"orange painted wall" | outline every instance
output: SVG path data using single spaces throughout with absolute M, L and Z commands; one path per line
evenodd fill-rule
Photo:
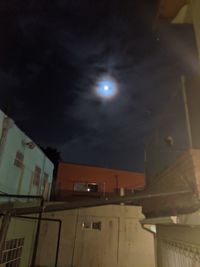
M 103 168 L 94 166 L 81 165 L 68 163 L 60 162 L 58 168 L 56 186 L 57 190 L 65 191 L 72 190 L 75 182 L 93 182 L 99 184 L 101 187 L 103 192 L 114 192 L 118 188 L 122 187 L 128 189 L 139 189 L 143 188 L 145 184 L 144 175 L 143 173 L 139 173 L 112 169 Z

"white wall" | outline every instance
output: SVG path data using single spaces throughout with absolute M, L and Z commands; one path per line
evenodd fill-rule
M 198 0 L 190 0 L 188 5 L 186 5 L 182 8 L 177 16 L 174 20 L 173 23 L 191 23 L 194 25 L 195 35 L 197 43 L 198 52 L 199 60 L 200 58 L 200 1 Z
M 142 229 L 139 220 L 143 218 L 139 207 L 118 205 L 111 205 L 100 207 L 83 209 L 71 211 L 66 211 L 46 214 L 45 217 L 61 219 L 63 223 L 58 266 L 63 267 L 69 267 L 73 266 L 80 267 L 129 267 L 133 266 L 138 267 L 155 267 L 154 254 L 154 243 L 152 234 Z M 43 222 L 40 237 L 39 253 L 38 254 L 37 264 L 41 266 L 54 266 L 55 255 L 58 227 L 55 223 L 49 222 Z M 89 229 L 84 229 L 82 225 L 84 222 L 101 222 L 101 230 Z

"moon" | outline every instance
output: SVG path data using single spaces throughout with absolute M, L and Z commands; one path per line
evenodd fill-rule
M 118 93 L 117 82 L 114 80 L 115 79 L 108 76 L 103 76 L 105 77 L 102 77 L 97 81 L 96 88 L 95 90 L 97 95 L 102 98 L 106 99 L 110 99 L 117 95 L 117 91 Z

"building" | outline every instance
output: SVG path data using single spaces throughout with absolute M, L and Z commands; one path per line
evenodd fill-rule
M 144 176 L 142 173 L 139 173 L 126 171 L 111 169 L 94 166 L 76 164 L 61 162 L 59 164 L 56 181 L 56 195 L 55 199 L 57 200 L 76 199 L 85 197 L 101 197 L 119 195 L 121 188 L 121 193 L 126 195 L 133 194 L 135 190 L 139 190 L 143 189 L 145 185 Z
M 30 266 L 35 244 L 37 228 L 37 220 L 35 220 L 19 217 L 15 217 L 13 211 L 17 208 L 40 206 L 42 202 L 42 195 L 45 200 L 49 200 L 51 187 L 53 171 L 54 166 L 35 143 L 23 132 L 17 127 L 13 120 L 0 111 L 0 209 L 1 213 L 0 242 L 0 266 L 8 266 L 25 267 Z M 11 211 L 13 215 L 11 216 Z
M 197 79 L 195 83 L 186 82 L 182 90 L 178 90 L 176 96 L 170 104 L 167 113 L 162 114 L 162 119 L 152 137 L 149 141 L 146 147 L 146 180 L 147 186 L 144 193 L 153 196 L 150 199 L 141 201 L 142 209 L 146 217 L 142 223 L 147 227 L 154 228 L 153 234 L 156 238 L 155 240 L 157 251 L 157 267 L 182 266 L 200 266 L 200 244 L 199 240 L 200 232 L 200 167 L 200 134 L 199 129 L 200 109 L 199 105 L 200 101 L 200 94 L 199 90 L 200 80 Z
M 151 188 L 152 192 L 156 193 L 164 191 L 180 190 L 188 190 L 189 188 L 197 194 L 191 195 L 178 196 L 170 197 L 167 201 L 167 198 L 161 202 L 156 199 L 149 202 L 143 205 L 144 213 L 149 217 L 153 217 L 161 214 L 166 215 L 179 212 L 187 212 L 198 209 L 199 193 L 199 165 L 198 167 L 200 143 L 199 137 L 200 133 L 199 121 L 200 113 L 199 103 L 200 99 L 199 87 L 200 83 L 200 70 L 198 67 L 198 72 L 194 73 L 192 77 L 180 77 L 180 88 L 177 89 L 172 98 L 161 115 L 156 128 L 146 147 L 146 160 L 145 164 L 146 172 L 145 178 L 147 184 L 147 188 Z M 190 24 L 194 28 L 195 38 L 197 42 L 198 51 L 200 51 L 200 44 L 198 41 L 200 37 L 200 15 L 200 2 L 195 0 L 188 1 L 184 0 L 161 0 L 157 16 L 157 24 L 161 23 L 184 24 Z
M 37 258 L 37 265 L 42 266 L 46 265 L 53 266 L 57 258 L 57 263 L 59 267 L 70 266 L 75 266 L 80 267 L 89 266 L 94 267 L 98 266 L 105 267 L 127 267 L 134 263 L 136 266 L 145 267 L 155 267 L 154 244 L 153 236 L 142 228 L 140 221 L 144 218 L 141 212 L 141 208 L 133 205 L 128 206 L 121 203 L 121 205 L 110 205 L 95 207 L 95 203 L 93 207 L 83 208 L 78 208 L 73 210 L 65 210 L 60 205 L 61 211 L 47 212 L 43 218 L 50 219 L 56 219 L 62 221 L 62 228 L 60 238 L 59 253 L 55 240 L 59 240 L 59 227 L 48 221 L 42 221 Z M 60 162 L 56 180 L 56 201 L 68 201 L 69 209 L 71 209 L 70 202 L 73 208 L 74 203 L 79 203 L 81 207 L 85 204 L 90 206 L 97 198 L 101 203 L 101 200 L 110 199 L 121 194 L 126 196 L 135 194 L 135 190 L 141 190 L 145 187 L 144 175 L 139 173 L 110 169 L 100 167 Z
M 24 133 L 18 128 L 12 119 L 8 117 L 0 110 L 0 191 L 6 193 L 12 194 L 31 195 L 44 195 L 45 199 L 49 198 L 51 189 L 53 166 L 52 162 L 48 159 L 37 145 Z
M 62 226 L 60 238 L 60 243 L 58 257 L 58 266 L 63 267 L 72 267 L 70 266 L 83 267 L 87 266 L 94 267 L 128 267 L 132 266 L 143 267 L 155 267 L 154 247 L 154 243 L 152 234 L 144 230 L 139 222 L 143 218 L 144 218 L 139 207 L 119 205 L 109 205 L 100 207 L 84 208 L 68 211 L 46 213 L 44 218 L 54 219 L 58 219 L 62 221 Z M 37 266 L 55 266 L 57 248 L 56 243 L 59 233 L 59 228 L 51 222 L 42 221 L 37 258 Z
M 200 5 L 199 0 L 159 0 L 159 6 L 156 18 L 156 22 L 157 26 L 164 23 L 181 24 L 188 24 L 193 25 L 195 33 L 196 40 L 198 51 L 198 56 L 200 60 L 200 21 L 199 17 L 200 11 Z
M 200 94 L 199 90 L 200 86 L 200 77 L 198 68 L 196 74 L 191 77 L 180 77 L 181 87 L 175 92 L 171 101 L 161 115 L 156 128 L 146 147 L 146 160 L 145 165 L 146 171 L 146 188 L 145 193 L 153 195 L 151 199 L 141 201 L 143 212 L 146 217 L 142 223 L 145 227 L 149 227 L 155 237 L 156 246 L 157 262 L 157 267 L 182 266 L 200 266 L 200 188 L 200 128 L 199 124 L 200 114 Z M 193 0 L 189 1 L 175 0 L 161 0 L 157 18 L 157 23 L 163 23 L 190 24 L 194 29 L 195 37 L 197 44 L 198 51 L 200 51 L 200 1 Z M 192 68 L 194 61 L 190 62 L 189 56 L 186 52 L 185 56 L 189 63 Z
M 139 207 L 120 205 L 114 205 L 80 209 L 76 209 L 68 202 L 48 202 L 43 205 L 42 197 L 48 201 L 52 181 L 53 165 L 34 142 L 21 131 L 10 118 L 1 111 L 0 122 L 0 182 L 1 198 L 0 207 L 1 211 L 0 244 L 0 266 L 22 267 L 33 266 L 69 266 L 75 265 L 80 266 L 95 266 L 99 264 L 103 266 L 113 266 L 128 267 L 133 261 L 142 267 L 154 267 L 154 252 L 153 237 L 142 228 L 139 222 L 143 217 Z M 69 196 L 79 197 L 90 202 L 90 196 L 106 199 L 119 194 L 120 188 L 122 195 L 129 194 L 133 195 L 134 191 L 142 189 L 145 183 L 143 174 L 117 170 L 111 170 L 103 168 L 64 163 L 60 162 L 57 179 L 57 196 L 59 200 L 69 200 Z M 63 208 L 59 205 L 68 205 Z

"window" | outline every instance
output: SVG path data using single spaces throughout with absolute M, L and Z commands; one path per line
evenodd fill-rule
M 75 183 L 74 186 L 74 191 L 82 192 L 86 192 L 87 190 L 87 183 Z
M 24 155 L 19 151 L 17 151 L 16 156 L 14 161 L 14 165 L 20 168 L 24 167 L 23 166 Z
M 42 194 L 45 200 L 48 200 L 49 192 L 49 186 L 48 179 L 49 175 L 45 172 L 44 171 L 42 183 L 40 183 L 40 194 Z
M 47 200 L 49 199 L 51 187 L 51 183 L 48 183 L 48 179 L 49 175 L 46 173 L 44 173 L 43 181 L 43 185 L 42 192 L 44 199 Z
M 101 228 L 101 222 L 93 222 L 92 225 L 92 229 L 97 230 L 99 230 L 100 232 Z
M 91 230 L 97 230 L 101 231 L 101 222 L 97 221 L 99 222 L 83 222 L 82 225 L 82 229 Z
M 47 183 L 45 187 L 45 189 L 43 193 L 43 196 L 45 200 L 49 200 L 49 199 L 51 192 L 51 183 Z
M 38 186 L 39 186 L 40 182 L 41 169 L 37 166 L 35 168 L 33 180 L 33 185 Z
M 82 224 L 82 228 L 85 229 L 91 229 L 92 227 L 91 222 L 83 222 Z
M 46 185 L 47 187 L 48 181 L 48 175 L 45 171 L 43 175 L 43 180 L 41 184 L 41 192 L 43 193 L 45 189 Z
M 75 183 L 74 186 L 74 191 L 81 192 L 99 192 L 99 185 L 95 183 L 85 183 L 81 182 L 79 183 Z
M 48 184 L 48 177 L 49 175 L 48 174 L 44 172 L 43 185 L 45 189 L 46 184 Z
M 99 191 L 99 187 L 98 184 L 92 183 L 88 183 L 88 191 L 93 192 L 98 192 Z
M 18 267 L 20 266 L 20 262 L 22 251 L 22 250 L 24 243 L 24 238 L 20 238 L 18 239 L 14 239 L 5 241 L 3 250 L 2 251 L 0 257 L 0 264 L 4 264 L 2 265 L 8 267 Z

